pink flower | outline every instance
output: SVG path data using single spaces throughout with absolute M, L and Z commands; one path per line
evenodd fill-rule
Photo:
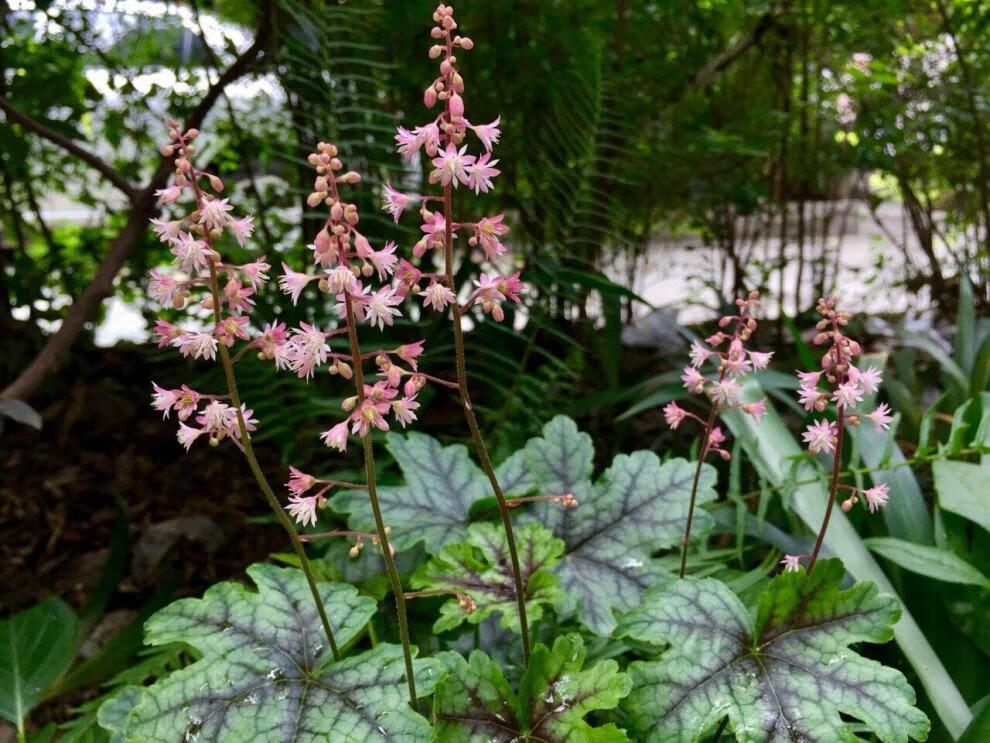
M 403 127 L 399 126 L 397 129 L 397 133 L 394 138 L 396 142 L 398 151 L 405 159 L 411 159 L 412 157 L 419 148 L 421 144 L 416 135 Z
M 819 371 L 817 372 L 798 372 L 797 374 L 801 387 L 815 388 L 823 372 Z
M 315 485 L 316 478 L 290 465 L 290 480 L 285 484 L 293 495 L 300 496 Z
M 184 421 L 197 411 L 198 403 L 203 395 L 183 384 L 181 390 L 177 391 L 177 398 L 174 404 L 174 408 L 178 413 L 178 417 L 180 421 Z
M 816 387 L 804 387 L 800 388 L 798 393 L 799 401 L 807 412 L 813 409 L 824 410 L 825 404 L 825 396 Z
M 247 340 L 250 337 L 247 331 L 248 318 L 244 316 L 228 316 L 222 320 L 220 324 L 216 326 L 215 335 L 221 341 L 229 348 L 233 345 L 236 338 Z
M 326 446 L 342 452 L 346 451 L 348 433 L 347 428 L 347 420 L 337 424 L 327 431 L 321 433 L 321 439 Z
M 318 277 L 294 271 L 284 262 L 282 263 L 284 274 L 277 279 L 282 292 L 291 296 L 293 306 L 297 303 L 302 290 L 311 281 Z
M 508 300 L 517 303 L 520 301 L 519 294 L 525 291 L 526 285 L 520 279 L 520 273 L 518 271 L 510 276 L 501 277 L 497 284 L 498 291 Z
M 780 562 L 785 572 L 796 572 L 800 569 L 802 556 L 798 555 L 785 555 L 783 559 Z
M 206 433 L 205 429 L 198 429 L 190 427 L 183 423 L 180 423 L 177 433 L 177 438 L 180 444 L 184 446 L 187 451 L 190 450 L 191 446 L 200 435 Z
M 508 226 L 502 223 L 504 215 L 500 214 L 492 217 L 484 217 L 475 225 L 476 231 L 476 237 L 488 260 L 492 260 L 507 251 L 499 239 L 500 236 L 506 234 L 509 230 Z
M 677 429 L 678 427 L 689 414 L 675 402 L 671 401 L 663 409 L 664 416 L 667 424 L 671 429 Z
M 722 366 L 727 376 L 731 378 L 737 377 L 750 371 L 751 366 L 741 341 L 737 338 L 731 342 L 728 351 L 723 359 Z
M 331 347 L 326 343 L 327 334 L 315 327 L 306 323 L 300 323 L 300 327 L 293 330 L 290 339 L 280 350 L 284 349 L 282 358 L 276 354 L 276 364 L 280 364 L 280 358 L 295 372 L 299 378 L 308 378 L 313 375 L 316 367 L 325 363 Z
M 153 333 L 158 338 L 158 347 L 163 348 L 173 343 L 183 332 L 180 328 L 164 320 L 160 319 L 156 321 Z
M 253 220 L 253 216 L 246 216 L 242 218 L 236 219 L 230 221 L 228 227 L 240 246 L 243 246 L 250 237 L 254 229 Z
M 250 297 L 255 293 L 253 288 L 244 287 L 239 280 L 231 276 L 224 287 L 224 294 L 229 308 L 235 312 L 248 312 L 255 303 Z
M 745 404 L 742 407 L 745 412 L 749 414 L 758 422 L 766 415 L 766 398 L 754 402 Z
M 154 218 L 150 220 L 154 226 L 154 231 L 162 242 L 167 244 L 174 243 L 178 237 L 181 230 L 182 220 L 167 221 L 159 220 Z
M 207 332 L 183 333 L 171 342 L 179 349 L 181 355 L 186 357 L 201 358 L 211 360 L 215 359 L 218 345 L 217 340 L 212 333 Z
M 392 326 L 394 317 L 400 316 L 401 312 L 394 307 L 401 303 L 401 298 L 397 296 L 393 287 L 385 286 L 368 296 L 365 300 L 365 318 L 368 323 L 373 326 L 377 325 L 381 331 L 385 325 Z
M 407 207 L 412 199 L 408 196 L 398 191 L 391 187 L 390 183 L 386 183 L 384 187 L 383 200 L 383 209 L 393 216 L 395 223 L 398 223 L 402 213 Z
M 700 343 L 694 342 L 689 351 L 689 356 L 692 367 L 699 368 L 705 363 L 712 354 L 710 350 L 706 348 Z
M 270 279 L 267 273 L 271 267 L 265 260 L 266 256 L 262 255 L 258 259 L 251 263 L 244 264 L 238 267 L 245 276 L 255 291 L 265 284 Z
M 773 355 L 773 352 L 767 352 L 747 351 L 754 370 L 762 370 L 767 368 Z
M 317 521 L 317 508 L 319 499 L 315 496 L 304 497 L 297 495 L 290 495 L 289 500 L 289 504 L 286 509 L 299 525 L 304 526 L 308 524 L 315 525 Z
M 704 391 L 704 387 L 708 380 L 694 367 L 690 366 L 684 369 L 684 372 L 680 378 L 683 382 L 686 389 L 695 394 L 699 394 Z
M 173 244 L 171 252 L 177 259 L 182 270 L 191 274 L 195 274 L 206 269 L 215 252 L 210 249 L 206 242 L 196 239 L 184 232 L 180 232 L 178 238 Z
M 719 448 L 721 444 L 725 442 L 726 438 L 720 427 L 716 426 L 711 429 L 709 436 L 709 447 L 714 448 Z
M 423 273 L 407 260 L 400 258 L 398 268 L 394 275 L 399 282 L 410 287 L 418 283 L 422 277 Z
M 204 225 L 211 230 L 224 228 L 231 220 L 228 213 L 233 207 L 228 203 L 229 199 L 223 199 L 209 198 L 204 196 L 199 209 L 200 214 L 199 223 Z
M 837 432 L 835 424 L 824 419 L 818 421 L 813 424 L 808 426 L 806 430 L 802 435 L 803 440 L 808 446 L 810 453 L 816 454 L 820 451 L 830 454 L 834 452 L 835 448 Z
M 491 152 L 493 145 L 498 143 L 500 138 L 500 117 L 497 118 L 488 124 L 478 125 L 469 125 L 488 152 Z
M 151 280 L 148 286 L 148 292 L 151 298 L 163 305 L 168 306 L 172 305 L 175 296 L 177 291 L 180 287 L 180 283 L 174 279 L 159 272 L 153 269 L 150 272 Z
M 864 392 L 857 382 L 850 381 L 839 385 L 832 396 L 832 400 L 838 405 L 848 408 L 852 408 L 863 399 Z
M 383 416 L 383 412 L 387 412 L 389 408 L 388 403 L 377 403 L 367 398 L 350 417 L 351 423 L 351 433 L 356 434 L 363 438 L 369 433 L 371 426 L 383 431 L 389 430 L 388 424 Z
M 413 412 L 420 407 L 419 403 L 407 396 L 391 402 L 392 411 L 396 418 L 404 427 L 416 419 L 417 415 Z
M 252 341 L 251 346 L 259 349 L 268 358 L 274 358 L 274 350 L 286 343 L 288 337 L 285 323 L 269 323 L 265 325 L 263 332 Z
M 155 196 L 159 198 L 160 203 L 167 204 L 175 202 L 181 195 L 181 187 L 173 185 L 164 189 L 155 190 Z
M 335 294 L 346 292 L 350 293 L 354 291 L 358 284 L 357 280 L 352 271 L 347 265 L 342 264 L 337 266 L 325 274 L 324 278 L 327 282 L 330 291 Z
M 726 378 L 716 382 L 709 387 L 709 393 L 712 399 L 716 404 L 736 406 L 739 404 L 739 395 L 741 388 L 740 383 L 728 378 Z
M 878 509 L 883 507 L 887 504 L 889 495 L 889 487 L 885 484 L 881 483 L 862 491 L 864 497 L 866 501 L 870 512 L 875 513 Z
M 153 409 L 163 412 L 163 419 L 167 419 L 172 408 L 178 398 L 178 391 L 165 389 L 152 382 L 153 386 L 152 405 Z
M 369 251 L 367 258 L 375 268 L 377 272 L 379 280 L 383 280 L 388 276 L 392 274 L 395 269 L 398 259 L 394 254 L 396 249 L 396 245 L 393 241 L 389 241 L 380 251 Z
M 456 298 L 452 291 L 443 284 L 433 280 L 427 288 L 418 294 L 424 297 L 424 306 L 431 307 L 437 311 L 443 311 L 447 305 L 455 301 Z
M 465 170 L 467 177 L 465 183 L 477 193 L 486 193 L 493 188 L 492 179 L 500 174 L 500 170 L 494 167 L 500 160 L 490 160 L 490 153 L 485 153 L 472 164 L 465 164 Z
M 890 414 L 890 408 L 886 403 L 882 403 L 874 410 L 865 417 L 871 420 L 877 432 L 888 429 L 893 418 Z
M 848 375 L 849 380 L 856 383 L 866 394 L 873 394 L 878 388 L 882 381 L 882 375 L 879 369 L 871 365 L 868 369 L 862 371 L 850 364 Z
M 442 154 L 432 160 L 434 168 L 429 177 L 430 183 L 439 183 L 445 186 L 452 185 L 455 189 L 458 184 L 472 185 L 471 179 L 465 169 L 476 161 L 476 157 L 466 154 L 467 146 L 463 146 L 458 150 L 455 144 L 450 142 Z
M 414 371 L 417 370 L 417 358 L 424 352 L 424 341 L 421 340 L 414 343 L 402 345 L 395 352 L 397 356 L 408 364 Z

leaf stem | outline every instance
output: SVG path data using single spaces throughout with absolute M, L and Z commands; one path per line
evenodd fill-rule
M 408 690 L 411 706 L 415 709 L 418 705 L 404 593 L 400 579 L 395 565 L 377 494 L 374 457 L 370 433 L 369 431 L 362 439 L 366 473 L 366 484 L 376 526 L 380 548 L 386 565 L 386 569 L 396 603 L 397 615 L 400 638 L 403 650 Z M 351 295 L 345 292 L 345 306 L 348 335 L 353 364 L 354 380 L 360 406 L 365 401 L 364 376 Z
M 304 546 L 291 520 L 285 512 L 269 484 L 257 461 L 244 419 L 231 357 L 226 345 L 222 340 L 218 343 L 221 362 L 232 404 L 236 414 L 242 449 L 252 472 L 269 505 L 289 537 L 312 594 L 322 625 L 335 660 L 340 660 L 340 653 Z M 209 287 L 213 301 L 215 323 L 218 328 L 222 322 L 220 293 L 216 266 L 211 259 L 209 266 L 210 274 Z M 201 208 L 202 194 L 197 177 L 191 178 L 197 202 L 197 209 Z M 213 248 L 210 231 L 206 229 L 203 236 L 212 252 Z

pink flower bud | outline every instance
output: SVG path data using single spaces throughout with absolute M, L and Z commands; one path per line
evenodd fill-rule
M 424 104 L 427 108 L 431 108 L 435 105 L 437 100 L 437 96 L 436 91 L 432 85 L 424 91 L 423 98 Z
M 455 93 L 449 98 L 449 104 L 451 116 L 455 118 L 455 119 L 463 117 L 464 113 L 464 103 L 462 98 L 459 94 Z

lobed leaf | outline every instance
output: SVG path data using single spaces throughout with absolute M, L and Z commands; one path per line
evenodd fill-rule
M 528 667 L 521 680 L 518 696 L 512 692 L 498 665 L 481 651 L 474 651 L 468 660 L 453 652 L 442 653 L 440 657 L 449 673 L 437 687 L 434 710 L 434 718 L 437 743 L 509 743 L 526 740 L 554 743 L 623 743 L 628 740 L 624 732 L 611 723 L 601 727 L 592 727 L 584 718 L 590 711 L 613 708 L 630 692 L 631 682 L 614 660 L 604 660 L 584 670 L 585 649 L 579 635 L 568 635 L 557 638 L 552 648 L 539 644 L 534 647 Z
M 612 612 L 629 610 L 638 603 L 644 591 L 671 578 L 651 556 L 651 552 L 679 544 L 685 526 L 695 465 L 679 458 L 662 464 L 653 452 L 643 451 L 617 456 L 596 483 L 591 481 L 594 451 L 589 435 L 579 431 L 573 420 L 559 415 L 544 426 L 543 437 L 531 439 L 524 450 L 541 495 L 573 493 L 580 503 L 577 509 L 566 509 L 555 503 L 539 502 L 530 514 L 565 540 L 565 555 L 557 570 L 567 597 L 560 609 L 564 613 L 576 611 L 580 620 L 597 634 L 607 635 L 617 626 Z M 698 505 L 715 500 L 715 469 L 704 466 L 696 500 Z M 692 533 L 696 538 L 710 531 L 714 523 L 707 512 L 697 509 Z
M 405 479 L 405 485 L 378 487 L 378 497 L 385 521 L 393 529 L 391 541 L 398 551 L 407 549 L 422 541 L 428 552 L 436 554 L 449 544 L 464 540 L 467 535 L 469 508 L 477 500 L 490 494 L 490 484 L 481 469 L 473 463 L 463 445 L 444 446 L 434 438 L 417 432 L 412 432 L 404 436 L 392 433 L 386 436 L 386 446 L 397 462 Z M 350 514 L 349 523 L 351 528 L 362 531 L 374 531 L 375 525 L 366 491 L 346 491 L 332 498 L 333 508 Z
M 404 692 L 404 667 L 401 647 L 383 643 L 359 655 L 333 660 L 302 571 L 256 563 L 247 570 L 258 589 L 257 593 L 231 581 L 212 586 L 201 599 L 182 599 L 154 614 L 146 625 L 146 641 L 151 644 L 186 642 L 202 655 L 199 660 L 146 688 L 121 725 L 113 707 L 101 708 L 102 717 L 112 719 L 127 741 L 289 741 L 301 743 L 331 740 L 356 743 L 370 740 L 421 741 L 429 738 L 429 723 L 409 707 Z M 360 596 L 353 586 L 325 582 L 318 585 L 339 647 L 345 647 L 361 633 L 376 609 L 374 599 Z M 418 684 L 429 694 L 439 668 L 434 661 L 417 661 Z
M 501 524 L 481 523 L 471 524 L 466 542 L 450 545 L 420 569 L 412 578 L 413 587 L 448 591 L 469 597 L 475 605 L 470 612 L 461 607 L 455 598 L 441 606 L 441 616 L 433 627 L 438 632 L 451 629 L 466 621 L 476 624 L 495 613 L 502 614 L 502 626 L 519 632 L 520 628 L 513 576 L 507 538 Z M 514 530 L 526 600 L 527 615 L 530 623 L 538 621 L 545 606 L 562 600 L 558 578 L 551 572 L 563 551 L 563 542 L 535 522 Z
M 715 579 L 678 581 L 648 595 L 645 603 L 625 616 L 619 631 L 639 640 L 670 645 L 657 661 L 635 662 L 629 668 L 635 686 L 626 706 L 632 726 L 648 743 L 663 741 L 700 741 L 714 730 L 725 715 L 737 740 L 749 743 L 772 743 L 800 740 L 857 741 L 839 713 L 858 718 L 885 743 L 904 743 L 910 738 L 924 740 L 931 725 L 923 713 L 914 706 L 914 692 L 901 673 L 848 650 L 853 641 L 886 642 L 901 612 L 894 597 L 879 594 L 873 583 L 857 583 L 845 592 L 839 589 L 845 571 L 840 560 L 822 560 L 809 575 L 801 571 L 777 576 L 761 595 L 755 621 L 729 588 Z

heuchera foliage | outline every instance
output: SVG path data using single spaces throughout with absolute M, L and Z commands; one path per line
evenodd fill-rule
M 238 265 L 224 259 L 224 243 L 245 246 L 252 238 L 252 217 L 236 214 L 219 178 L 195 165 L 197 132 L 171 120 L 163 155 L 175 160 L 175 181 L 158 194 L 174 213 L 153 226 L 176 260 L 171 270 L 153 270 L 148 292 L 163 305 L 188 311 L 182 323 L 157 322 L 158 345 L 223 365 L 226 391 L 153 388 L 153 405 L 166 419 L 175 414 L 180 445 L 231 443 L 241 450 L 294 547 L 300 569 L 255 564 L 248 572 L 258 591 L 228 582 L 161 610 L 145 627 L 149 644 L 186 642 L 198 659 L 147 687 L 127 687 L 102 706 L 101 724 L 125 741 L 570 741 L 697 741 L 726 728 L 738 741 L 855 741 L 849 718 L 860 721 L 886 743 L 925 738 L 929 726 L 902 674 L 849 650 L 850 643 L 887 641 L 901 609 L 869 583 L 840 589 L 844 571 L 838 559 L 816 562 L 838 489 L 844 428 L 868 420 L 880 431 L 892 422 L 886 404 L 864 413 L 856 406 L 880 384 L 880 370 L 854 366 L 861 347 L 844 333 L 850 316 L 822 298 L 816 342 L 827 347 L 820 371 L 799 374 L 804 408 L 835 415 L 813 423 L 804 434 L 811 456 L 831 457 L 830 497 L 816 545 L 804 568 L 801 555 L 785 555 L 783 573 L 766 582 L 754 604 L 748 604 L 723 581 L 689 575 L 707 565 L 704 550 L 689 556 L 691 541 L 703 543 L 714 522 L 703 506 L 717 498 L 710 454 L 730 458 L 717 417 L 725 408 L 739 408 L 760 422 L 767 403 L 741 400 L 741 377 L 768 367 L 772 355 L 746 347 L 756 329 L 759 293 L 743 296 L 712 337 L 693 346 L 684 386 L 711 401 L 703 416 L 671 403 L 663 412 L 674 429 L 690 418 L 703 427 L 695 462 L 640 451 L 618 456 L 596 478 L 592 439 L 562 416 L 497 466 L 492 462 L 472 410 L 464 353 L 464 315 L 499 320 L 525 289 L 502 241 L 508 230 L 504 214 L 455 221 L 451 193 L 460 187 L 487 194 L 500 172 L 492 151 L 500 136 L 500 119 L 478 124 L 467 119 L 459 57 L 475 44 L 457 31 L 452 8 L 440 4 L 433 15 L 431 58 L 439 61 L 439 74 L 424 91 L 424 105 L 440 110 L 431 121 L 396 133 L 397 151 L 411 164 L 418 163 L 438 193 L 409 194 L 385 184 L 383 206 L 396 220 L 416 206 L 422 234 L 407 253 L 391 241 L 376 248 L 362 232 L 360 214 L 343 189 L 361 184 L 332 143 L 319 143 L 308 159 L 316 172 L 307 205 L 327 212 L 311 243 L 312 267 L 298 271 L 283 261 L 278 285 L 297 304 L 312 287 L 334 299 L 332 317 L 296 327 L 253 321 L 254 295 L 266 286 L 271 268 L 264 255 Z M 262 424 L 238 395 L 235 364 L 248 352 L 306 380 L 325 372 L 353 387 L 319 439 L 341 453 L 356 439 L 362 447 L 365 482 L 345 482 L 290 466 L 285 501 L 276 498 L 253 454 L 251 436 Z M 348 584 L 319 579 L 295 526 L 315 526 L 328 505 L 348 516 L 348 528 L 312 536 L 346 538 L 351 559 L 375 543 L 384 564 L 400 645 L 382 641 L 375 601 Z M 363 351 L 360 335 L 393 324 L 409 300 L 451 317 L 457 380 L 443 380 L 421 368 L 424 341 Z M 478 464 L 461 444 L 447 447 L 420 432 L 396 433 L 417 421 L 420 391 L 430 383 L 459 395 Z M 380 430 L 405 484 L 378 488 L 372 434 Z M 453 258 L 457 238 L 485 269 L 471 286 L 455 286 Z M 432 628 L 416 635 L 434 657 L 418 658 L 405 604 L 417 597 Z M 886 486 L 852 490 L 840 507 L 849 511 L 861 497 L 871 513 L 887 503 Z M 394 559 L 399 552 L 405 566 L 408 591 Z

